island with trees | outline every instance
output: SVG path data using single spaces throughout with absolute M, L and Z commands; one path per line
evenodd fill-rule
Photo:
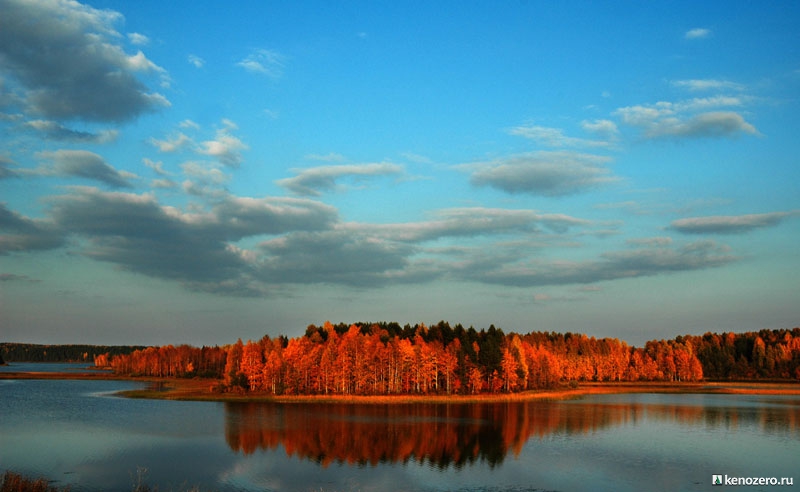
M 296 396 L 499 395 L 571 387 L 586 383 L 659 382 L 663 384 L 709 381 L 800 381 L 800 328 L 738 333 L 709 333 L 650 341 L 637 348 L 615 338 L 596 338 L 582 334 L 549 332 L 507 333 L 493 325 L 481 331 L 442 321 L 435 324 L 400 325 L 393 322 L 370 322 L 309 325 L 302 337 L 266 336 L 258 340 L 211 347 L 195 347 L 187 345 L 101 347 L 97 346 L 25 346 L 21 344 L 0 344 L 0 355 L 16 361 L 21 353 L 34 354 L 37 360 L 69 355 L 66 360 L 91 360 L 95 367 L 110 370 L 115 377 L 166 378 L 212 382 L 192 386 L 212 395 Z
M 394 322 L 309 325 L 304 336 L 294 338 L 265 336 L 257 341 L 241 341 L 222 347 L 165 346 L 144 348 L 125 354 L 97 355 L 96 366 L 111 368 L 117 375 L 180 378 L 211 378 L 217 380 L 215 391 L 269 395 L 461 395 L 514 393 L 572 385 L 585 382 L 673 382 L 767 380 L 800 381 L 800 328 L 740 333 L 708 333 L 698 336 L 679 336 L 671 340 L 653 340 L 640 347 L 633 347 L 615 338 L 596 338 L 581 334 L 545 332 L 506 333 L 492 325 L 487 329 L 476 330 L 442 321 L 429 326 L 422 324 L 401 326 Z

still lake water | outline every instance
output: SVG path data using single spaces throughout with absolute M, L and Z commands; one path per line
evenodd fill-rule
M 571 401 L 486 404 L 386 405 L 272 404 L 132 400 L 112 396 L 115 391 L 143 387 L 140 383 L 122 381 L 0 380 L 0 468 L 46 477 L 75 491 L 130 491 L 139 470 L 146 470 L 146 482 L 163 492 L 198 487 L 202 490 L 234 491 L 279 490 L 316 491 L 468 490 L 472 491 L 537 490 L 560 491 L 680 491 L 712 490 L 711 475 L 791 477 L 800 488 L 800 396 L 626 394 L 594 396 Z M 776 490 L 789 490 L 793 487 L 772 487 Z M 771 490 L 764 486 L 746 490 Z

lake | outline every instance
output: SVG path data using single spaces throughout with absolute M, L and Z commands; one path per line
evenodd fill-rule
M 75 491 L 129 491 L 140 475 L 162 492 L 191 489 L 229 491 L 295 490 L 300 491 L 433 491 L 456 490 L 482 491 L 529 490 L 568 491 L 712 490 L 712 474 L 747 477 L 790 477 L 800 485 L 800 396 L 669 394 L 595 395 L 576 400 L 467 404 L 417 404 L 393 405 L 232 403 L 135 400 L 112 396 L 115 391 L 142 387 L 141 383 L 122 381 L 45 380 L 0 380 L 0 469 L 10 469 L 35 477 L 44 476 Z M 792 487 L 754 486 L 746 490 L 788 490 Z

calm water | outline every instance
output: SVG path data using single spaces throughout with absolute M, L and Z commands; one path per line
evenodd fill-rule
M 385 491 L 390 490 L 552 490 L 563 491 L 718 490 L 711 487 L 711 474 L 793 477 L 800 488 L 800 401 L 799 397 L 653 394 L 606 395 L 571 401 L 464 405 L 405 405 L 237 404 L 132 400 L 111 396 L 115 391 L 137 387 L 138 383 L 111 381 L 0 380 L 0 468 L 49 478 L 76 491 L 129 491 L 139 470 L 146 470 L 147 483 L 165 491 L 198 487 L 203 490 Z M 749 490 L 765 490 L 769 487 L 745 487 Z
M 43 363 L 21 362 L 11 362 L 4 365 L 0 366 L 0 372 L 61 372 L 88 373 L 99 372 L 92 368 L 93 362 L 75 363 Z

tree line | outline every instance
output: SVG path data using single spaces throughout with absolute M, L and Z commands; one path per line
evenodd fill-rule
M 219 389 L 226 391 L 285 394 L 350 395 L 507 393 L 546 388 L 583 381 L 697 381 L 703 379 L 800 379 L 800 328 L 741 333 L 707 333 L 701 336 L 680 336 L 670 340 L 653 340 L 640 347 L 633 347 L 615 338 L 595 338 L 582 334 L 546 332 L 505 333 L 493 325 L 480 331 L 442 321 L 433 325 L 418 324 L 413 326 L 387 322 L 371 323 L 309 325 L 304 336 L 294 338 L 265 336 L 257 341 L 238 342 L 224 347 L 154 346 L 127 354 L 98 357 L 97 366 L 110 366 L 118 374 L 167 377 L 207 377 L 221 379 Z
M 0 344 L 0 361 L 11 362 L 92 362 L 95 356 L 102 354 L 109 356 L 128 353 L 145 348 L 145 346 L 114 346 L 79 344 L 58 345 L 18 343 L 5 342 Z

